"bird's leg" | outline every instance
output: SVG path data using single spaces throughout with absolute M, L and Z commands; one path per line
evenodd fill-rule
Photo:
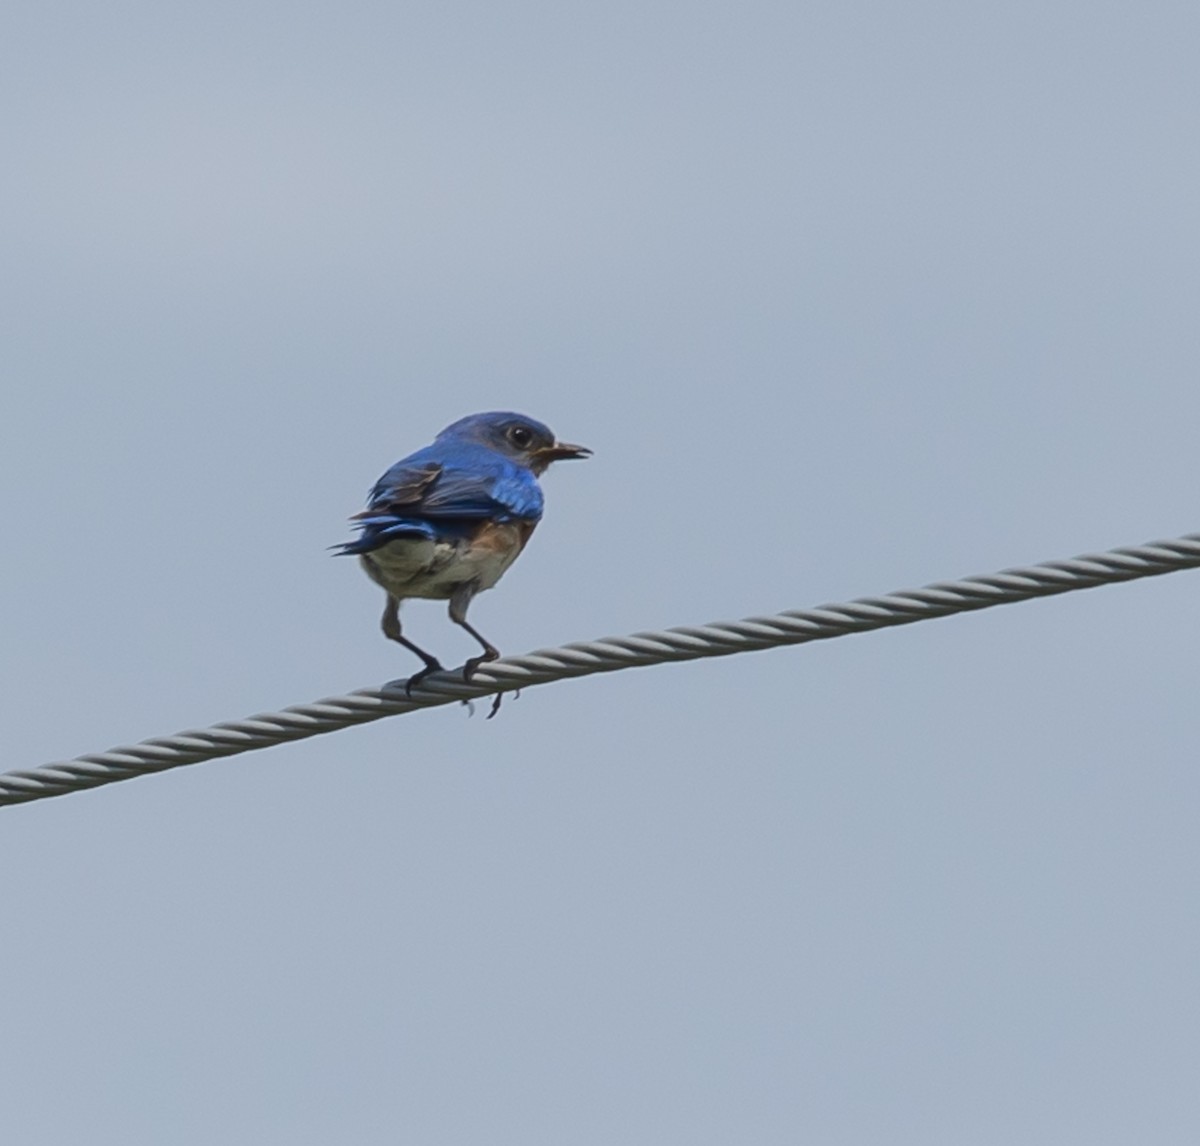
M 457 588 L 450 598 L 449 613 L 450 619 L 463 628 L 483 646 L 484 652 L 479 656 L 466 660 L 462 676 L 468 682 L 481 663 L 498 659 L 500 655 L 499 651 L 471 625 L 466 620 L 467 607 L 478 590 L 477 583 L 469 582 Z M 499 710 L 503 693 L 496 692 L 487 719 L 493 718 Z
M 481 664 L 498 659 L 501 653 L 472 626 L 466 620 L 467 607 L 478 589 L 476 582 L 469 582 L 458 587 L 450 597 L 449 612 L 450 619 L 464 629 L 482 645 L 484 650 L 481 655 L 468 659 L 465 663 L 463 673 L 464 680 L 468 681 Z
M 412 688 L 433 672 L 441 671 L 443 667 L 436 658 L 403 636 L 399 616 L 399 599 L 389 594 L 381 622 L 382 631 L 386 637 L 399 643 L 419 657 L 423 662 L 425 667 L 407 680 L 405 686 L 405 694 L 410 697 Z

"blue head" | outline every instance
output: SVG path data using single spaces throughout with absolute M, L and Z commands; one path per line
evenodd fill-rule
M 499 411 L 474 414 L 459 420 L 446 428 L 437 436 L 437 442 L 461 442 L 482 445 L 539 475 L 554 461 L 587 458 L 593 451 L 585 447 L 557 441 L 551 430 L 542 423 L 518 413 Z

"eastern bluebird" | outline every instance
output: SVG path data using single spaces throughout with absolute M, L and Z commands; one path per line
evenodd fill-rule
M 425 667 L 408 680 L 406 690 L 442 667 L 436 658 L 402 635 L 398 606 L 405 598 L 449 599 L 449 617 L 479 641 L 485 651 L 465 662 L 464 679 L 468 680 L 481 663 L 498 658 L 500 652 L 466 621 L 467 607 L 477 593 L 492 588 L 520 553 L 543 514 L 543 494 L 536 478 L 555 460 L 589 457 L 590 449 L 557 441 L 546 425 L 514 412 L 489 412 L 467 416 L 444 429 L 431 444 L 393 465 L 372 488 L 367 509 L 351 518 L 362 535 L 335 548 L 342 554 L 358 555 L 367 574 L 387 592 L 382 621 L 383 633 L 420 657 Z

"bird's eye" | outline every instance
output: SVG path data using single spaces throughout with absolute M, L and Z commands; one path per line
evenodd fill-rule
M 522 426 L 514 426 L 508 432 L 508 438 L 514 445 L 521 449 L 526 449 L 533 443 L 534 437 L 533 433 L 529 428 Z

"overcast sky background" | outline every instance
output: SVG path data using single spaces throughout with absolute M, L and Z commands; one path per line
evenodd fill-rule
M 504 650 L 809 605 L 1200 529 L 1196 489 L 1200 348 L 1200 11 L 1194 3 L 424 3 L 39 3 L 11 5 L 0 41 L 0 321 L 4 387 L 0 466 L 7 558 L 0 566 L 4 768 L 24 767 L 407 676 L 415 662 L 377 631 L 382 595 L 351 562 L 328 555 L 379 473 L 463 413 L 521 409 L 597 452 L 547 475 L 547 516 L 528 551 L 471 619 Z M 1200 1137 L 1200 775 L 1196 766 L 1200 575 L 1185 574 L 812 646 L 531 689 L 490 723 L 455 706 L 0 813 L 3 1137 L 22 1146 L 391 1144 L 1192 1143 Z M 407 607 L 409 634 L 454 662 L 474 649 L 435 603 Z

